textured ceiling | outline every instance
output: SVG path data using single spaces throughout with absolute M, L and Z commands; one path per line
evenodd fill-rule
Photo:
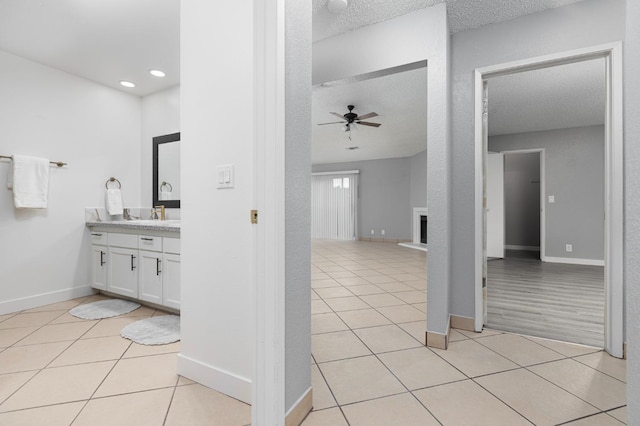
M 604 124 L 605 115 L 605 68 L 604 59 L 600 59 L 494 78 L 489 80 L 488 89 L 489 111 L 489 135 L 497 135 Z
M 426 149 L 426 112 L 427 76 L 425 67 L 418 69 L 337 86 L 314 86 L 312 101 L 312 160 L 313 164 L 411 156 Z M 336 124 L 319 126 L 318 123 L 340 121 L 329 112 L 346 113 L 349 103 L 355 106 L 354 112 L 360 115 L 375 111 L 380 116 L 365 120 L 382 124 L 379 128 L 359 126 L 357 131 L 347 133 L 341 130 L 342 124 Z M 358 146 L 359 150 L 346 150 L 352 146 Z M 351 140 L 347 139 L 351 133 Z
M 0 0 L 0 49 L 49 66 L 123 91 L 141 96 L 179 84 L 179 42 L 180 0 Z M 168 74 L 165 78 L 152 77 L 147 71 L 153 68 L 161 69 Z M 125 89 L 118 83 L 123 79 L 137 83 L 135 89 Z
M 501 22 L 516 17 L 578 2 L 582 0 L 536 0 L 532 1 L 520 0 L 349 0 L 349 6 L 341 13 L 337 15 L 330 13 L 326 7 L 327 0 L 313 0 L 313 40 L 318 41 L 342 33 L 350 31 L 443 2 L 447 3 L 449 26 L 452 33 L 474 28 L 491 23 Z

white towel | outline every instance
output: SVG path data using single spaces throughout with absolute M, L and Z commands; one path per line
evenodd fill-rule
M 171 200 L 172 194 L 172 192 L 170 191 L 161 191 L 160 194 L 160 200 Z
M 111 215 L 123 215 L 123 200 L 122 195 L 120 189 L 106 189 L 106 195 L 105 202 L 107 211 Z
M 12 155 L 12 160 L 7 183 L 8 188 L 13 190 L 15 208 L 47 208 L 49 175 L 50 167 L 49 160 L 41 158 L 21 155 Z

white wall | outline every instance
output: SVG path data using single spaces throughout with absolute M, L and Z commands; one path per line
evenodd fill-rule
M 616 41 L 624 39 L 624 12 L 625 2 L 621 0 L 585 0 L 578 3 L 454 34 L 451 39 L 452 47 L 451 67 L 452 89 L 452 162 L 448 171 L 452 177 L 452 258 L 456 258 L 456 267 L 452 269 L 451 284 L 451 309 L 454 314 L 467 317 L 475 317 L 474 268 L 474 176 L 473 81 L 473 72 L 476 68 Z
M 555 199 L 554 203 L 546 203 L 545 208 L 546 212 L 545 257 L 597 260 L 602 261 L 604 257 L 604 126 L 594 126 L 497 136 L 489 137 L 489 149 L 493 151 L 504 151 L 518 149 L 545 148 L 545 189 L 547 197 L 553 195 Z M 565 251 L 565 244 L 573 244 L 573 251 L 569 253 Z
M 12 193 L 5 188 L 9 161 L 0 160 L 0 271 L 0 314 L 68 299 L 88 292 L 90 279 L 89 231 L 85 226 L 84 207 L 104 207 L 105 182 L 112 175 L 121 181 L 125 206 L 138 206 L 140 201 L 140 98 L 132 96 L 0 51 L 0 127 L 2 131 L 0 155 L 25 154 L 68 162 L 64 168 L 51 167 L 48 210 L 14 210 Z
M 252 358 L 254 352 L 253 273 L 252 257 L 253 241 L 249 213 L 253 206 L 254 165 L 253 161 L 254 137 L 253 105 L 254 101 L 253 1 L 240 1 L 222 5 L 216 2 L 204 2 L 196 0 L 183 0 L 181 4 L 181 78 L 182 198 L 181 203 L 182 279 L 181 351 L 178 362 L 178 373 L 244 401 L 251 402 Z M 218 190 L 214 186 L 216 165 L 232 164 L 235 169 L 235 188 Z
M 627 367 L 627 399 L 629 424 L 637 424 L 640 420 L 640 350 L 640 258 L 638 254 L 640 250 L 640 142 L 640 82 L 637 77 L 640 73 L 640 10 L 640 2 L 629 0 L 626 5 L 625 76 L 625 277 L 626 299 L 626 335 L 628 344 Z
M 141 207 L 152 207 L 152 138 L 158 136 L 180 132 L 180 86 L 175 86 L 168 89 L 146 96 L 142 98 L 142 131 L 140 148 L 141 156 L 140 168 L 141 196 Z M 174 218 L 178 212 L 168 209 L 168 217 Z

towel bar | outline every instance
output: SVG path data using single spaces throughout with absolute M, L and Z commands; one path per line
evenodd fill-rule
M 48 161 L 52 164 L 54 164 L 58 166 L 58 167 L 62 167 L 68 164 L 66 162 L 58 161 Z M 0 158 L 8 159 L 12 159 L 12 157 L 10 156 L 0 155 Z

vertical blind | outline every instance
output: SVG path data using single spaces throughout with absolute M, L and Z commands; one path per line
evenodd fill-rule
M 312 238 L 346 240 L 353 240 L 357 238 L 357 172 L 348 172 L 350 173 L 312 175 L 312 200 L 311 204 L 312 212 Z

